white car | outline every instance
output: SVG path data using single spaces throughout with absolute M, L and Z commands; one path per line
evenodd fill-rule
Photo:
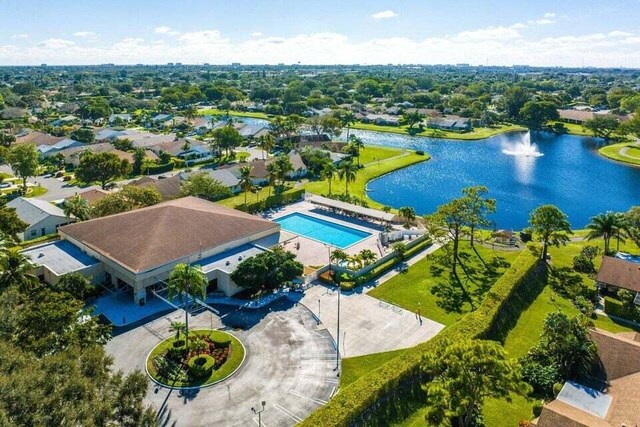
M 0 189 L 4 189 L 12 187 L 11 186 L 11 184 L 9 183 L 0 183 Z

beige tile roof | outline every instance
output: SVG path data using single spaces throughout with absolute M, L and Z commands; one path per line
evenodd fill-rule
M 64 200 L 69 200 L 76 196 L 80 196 L 81 198 L 86 200 L 90 204 L 92 204 L 103 198 L 110 193 L 104 190 L 100 189 L 90 189 L 85 191 L 84 191 L 68 197 Z
M 280 228 L 279 224 L 245 213 L 194 197 L 185 197 L 149 207 L 84 222 L 59 228 L 61 233 L 74 239 L 136 273 L 147 271 L 188 256 L 267 231 L 277 232 Z
M 163 200 L 175 199 L 180 195 L 181 189 L 181 180 L 179 175 L 177 175 L 164 179 L 160 179 L 148 177 L 143 177 L 130 183 L 129 185 L 143 188 L 146 187 L 153 187 L 159 192 Z
M 629 290 L 636 292 L 640 292 L 640 264 L 612 257 L 605 256 L 597 275 L 596 280 L 601 283 Z

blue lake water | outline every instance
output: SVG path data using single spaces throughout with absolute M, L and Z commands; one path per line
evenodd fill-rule
M 501 151 L 522 140 L 523 133 L 502 135 L 479 141 L 457 141 L 363 131 L 352 131 L 369 144 L 424 150 L 432 156 L 431 160 L 391 173 L 370 182 L 367 189 L 369 197 L 385 205 L 396 207 L 413 206 L 419 214 L 431 213 L 441 204 L 459 196 L 462 188 L 475 185 L 485 185 L 497 202 L 497 211 L 491 218 L 497 228 L 520 229 L 527 226 L 530 211 L 541 204 L 555 204 L 567 214 L 573 228 L 583 228 L 592 216 L 608 210 L 625 211 L 634 205 L 640 204 L 640 168 L 627 166 L 600 157 L 596 151 L 602 142 L 598 139 L 538 132 L 531 135 L 531 140 L 544 155 L 540 157 L 508 156 Z
M 344 226 L 299 213 L 294 213 L 275 219 L 281 226 L 284 230 L 343 249 L 344 249 L 369 236 L 369 233 Z

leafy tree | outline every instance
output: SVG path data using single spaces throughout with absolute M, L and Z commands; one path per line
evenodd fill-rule
M 356 177 L 356 169 L 351 161 L 342 161 L 338 167 L 338 174 L 339 178 L 345 182 L 345 194 L 348 195 L 348 188 L 349 182 L 355 181 Z
M 524 88 L 520 86 L 511 86 L 506 90 L 501 99 L 501 104 L 502 108 L 506 113 L 509 118 L 518 119 L 521 110 L 530 98 L 529 92 Z
M 624 219 L 625 219 L 624 214 L 616 213 L 609 211 L 603 214 L 599 214 L 591 218 L 591 222 L 585 227 L 590 231 L 587 235 L 587 239 L 590 240 L 601 238 L 604 240 L 604 254 L 610 254 L 610 241 L 612 237 L 618 236 L 618 240 L 623 239 L 621 233 L 624 237 L 624 230 L 625 226 Z
M 91 207 L 91 217 L 96 218 L 128 211 L 139 208 L 150 206 L 159 203 L 162 198 L 159 192 L 154 187 L 144 187 L 126 186 L 119 191 L 106 196 L 94 203 Z
M 452 251 L 452 261 L 451 265 L 453 276 L 457 275 L 457 268 L 459 245 L 464 226 L 468 223 L 468 215 L 469 211 L 467 201 L 463 198 L 458 198 L 451 201 L 438 207 L 435 213 L 426 217 L 427 222 L 430 223 L 430 228 L 446 228 L 449 239 L 452 241 L 453 250 Z
M 521 109 L 519 113 L 520 118 L 531 128 L 536 129 L 541 129 L 549 120 L 557 120 L 559 117 L 556 104 L 549 101 L 527 101 Z
M 14 240 L 17 240 L 17 234 L 25 231 L 29 225 L 29 224 L 21 220 L 17 214 L 15 208 L 8 207 L 6 199 L 0 197 L 0 235 L 4 235 L 9 237 Z
M 276 289 L 302 275 L 303 271 L 303 265 L 295 259 L 295 254 L 287 251 L 280 247 L 260 253 L 241 262 L 231 276 L 234 283 L 255 293 L 261 291 L 268 291 Z
M 80 221 L 84 221 L 89 219 L 91 211 L 88 201 L 76 194 L 70 198 L 64 201 L 63 210 L 67 218 L 74 217 Z
M 415 110 L 417 111 L 409 112 L 405 112 L 402 116 L 402 121 L 406 124 L 408 125 L 408 130 L 411 135 L 413 128 L 414 130 L 414 126 L 418 125 L 422 122 L 423 118 L 422 114 L 419 111 Z
M 240 175 L 239 180 L 239 184 L 244 193 L 244 204 L 247 205 L 247 195 L 249 191 L 253 188 L 253 182 L 251 176 L 252 168 L 249 166 L 243 166 L 239 168 Z
M 636 206 L 631 208 L 624 214 L 625 220 L 625 230 L 628 235 L 634 242 L 640 248 L 640 206 Z M 0 209 L 0 216 L 2 211 Z
M 208 174 L 204 172 L 189 175 L 187 180 L 183 181 L 181 185 L 181 194 L 184 196 L 192 196 L 211 201 L 215 201 L 229 197 L 233 194 L 230 189 L 219 181 L 214 179 Z
M 516 361 L 507 359 L 506 353 L 500 344 L 492 341 L 468 340 L 453 342 L 446 340 L 432 351 L 424 354 L 421 367 L 428 380 L 424 385 L 429 403 L 426 420 L 435 425 L 440 425 L 449 420 L 454 425 L 461 427 L 471 426 L 476 415 L 481 412 L 483 401 L 488 398 L 507 398 L 511 392 L 521 393 L 528 388 L 521 380 L 519 365 Z
M 0 259 L 0 292 L 12 286 L 16 286 L 21 289 L 27 290 L 34 289 L 39 283 L 38 278 L 33 274 L 34 266 L 25 256 L 18 252 L 10 251 Z
M 585 122 L 584 127 L 589 130 L 597 137 L 604 138 L 605 140 L 609 140 L 620 125 L 619 121 L 615 117 L 609 116 L 597 116 L 592 119 Z
M 16 136 L 5 132 L 0 132 L 0 147 L 2 147 L 9 148 L 16 140 Z
M 64 274 L 54 285 L 49 286 L 51 289 L 57 292 L 64 292 L 70 295 L 77 300 L 84 301 L 88 298 L 96 294 L 96 286 L 91 283 L 88 279 L 81 274 L 76 272 Z
M 596 246 L 591 245 L 587 245 L 582 248 L 580 254 L 579 254 L 573 258 L 573 266 L 574 270 L 584 273 L 588 274 L 592 274 L 596 272 L 596 269 L 593 261 L 600 252 L 600 248 Z
M 94 120 L 100 118 L 107 118 L 111 113 L 111 109 L 104 98 L 89 98 L 80 109 L 80 114 L 82 118 L 86 119 L 90 119 Z
M 176 332 L 176 340 L 179 340 L 180 336 L 180 334 L 184 332 L 186 328 L 186 324 L 183 322 L 171 322 L 170 326 L 170 330 L 174 332 Z
M 119 177 L 128 175 L 131 171 L 131 165 L 127 160 L 119 158 L 116 154 L 108 152 L 94 153 L 90 151 L 86 151 L 81 155 L 79 164 L 75 172 L 76 178 L 83 182 L 88 183 L 98 181 L 103 189 L 106 189 L 108 184 L 114 181 Z
M 243 139 L 239 132 L 230 124 L 216 129 L 212 133 L 215 142 L 219 148 L 225 150 L 228 156 L 230 156 L 232 150 L 241 145 L 243 141 Z
M 484 186 L 474 186 L 465 188 L 462 191 L 464 195 L 464 199 L 467 205 L 468 212 L 467 225 L 470 229 L 470 243 L 472 247 L 474 244 L 474 240 L 475 230 L 479 227 L 485 227 L 489 225 L 488 215 L 494 213 L 496 210 L 496 200 L 484 197 L 488 193 L 488 189 Z
M 532 373 L 544 367 L 551 367 L 555 374 L 554 382 L 561 382 L 567 380 L 574 380 L 580 376 L 588 374 L 597 358 L 597 346 L 591 339 L 588 328 L 590 324 L 587 318 L 581 315 L 571 319 L 564 312 L 555 312 L 547 314 L 539 343 L 529 351 L 527 355 L 522 360 L 524 379 L 532 384 L 537 391 L 546 395 L 550 395 L 552 385 L 549 380 L 541 384 L 532 377 Z
M 86 127 L 83 127 L 76 130 L 70 134 L 70 138 L 80 142 L 90 144 L 94 142 L 95 135 L 91 129 Z
M 569 240 L 568 235 L 573 234 L 571 230 L 569 222 L 566 215 L 560 209 L 553 205 L 543 205 L 538 207 L 531 212 L 529 221 L 533 230 L 539 237 L 543 244 L 543 249 L 541 255 L 541 259 L 546 260 L 548 247 L 550 244 L 558 247 L 566 244 Z
M 176 265 L 170 274 L 167 284 L 167 296 L 169 300 L 178 299 L 183 307 L 185 305 L 185 340 L 186 348 L 189 348 L 188 344 L 189 336 L 189 310 L 192 303 L 195 298 L 205 299 L 206 295 L 206 289 L 208 284 L 208 280 L 199 266 L 192 266 L 182 263 Z
M 134 150 L 133 157 L 134 161 L 132 167 L 133 174 L 136 175 L 140 174 L 142 170 L 143 163 L 145 159 L 146 155 L 144 148 L 137 148 Z
M 119 138 L 115 140 L 114 140 L 112 144 L 117 149 L 123 151 L 131 151 L 134 149 L 132 141 L 128 138 Z
M 8 156 L 8 163 L 16 176 L 22 179 L 23 183 L 23 190 L 26 194 L 27 188 L 27 178 L 37 175 L 39 155 L 34 144 L 20 144 L 10 148 Z
M 416 218 L 416 212 L 414 208 L 409 206 L 404 206 L 406 207 L 401 207 L 398 211 L 399 215 L 404 219 L 404 227 L 408 229 L 409 228 L 410 228 L 413 222 Z

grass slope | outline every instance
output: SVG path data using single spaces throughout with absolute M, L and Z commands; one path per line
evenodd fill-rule
M 640 146 L 630 143 L 619 143 L 602 147 L 598 150 L 599 154 L 612 160 L 621 162 L 633 165 L 640 166 Z M 621 153 L 621 150 L 626 148 L 626 153 Z

